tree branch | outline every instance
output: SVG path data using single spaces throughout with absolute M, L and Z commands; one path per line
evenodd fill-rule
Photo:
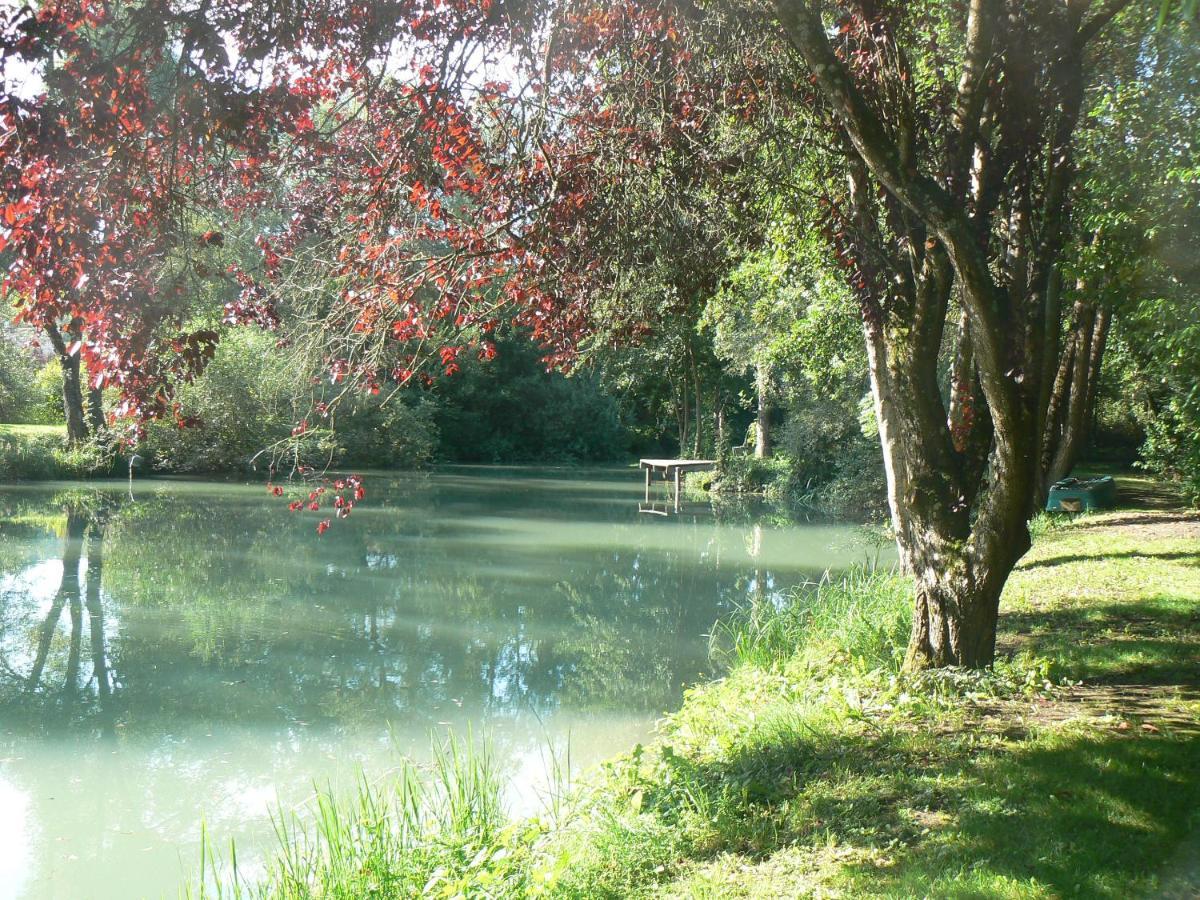
M 966 217 L 965 208 L 930 178 L 902 167 L 899 152 L 874 113 L 854 85 L 843 63 L 836 57 L 818 13 L 803 0 L 776 0 L 775 9 L 786 35 L 816 77 L 818 85 L 832 105 L 857 153 L 882 184 L 933 229 L 946 246 L 965 289 L 963 297 L 973 321 L 972 331 L 983 385 L 999 433 L 1015 437 L 1019 432 L 1019 396 L 1004 343 L 1008 325 L 1012 323 L 1011 304 L 992 279 L 985 256 Z
M 1081 48 L 1099 34 L 1125 7 L 1129 6 L 1132 0 L 1111 0 L 1105 6 L 1080 27 L 1076 37 L 1077 46 Z

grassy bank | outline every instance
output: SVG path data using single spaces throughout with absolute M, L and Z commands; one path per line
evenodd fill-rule
M 0 424 L 0 480 L 31 480 L 83 478 L 109 474 L 112 467 L 111 456 L 100 448 L 89 445 L 72 450 L 65 447 L 66 426 L 54 425 L 28 425 Z
M 286 849 L 257 893 L 270 897 L 545 896 L 572 897 L 1194 897 L 1200 889 L 1200 525 L 1196 514 L 1167 508 L 1089 516 L 1059 527 L 1040 523 L 1034 548 L 1010 581 L 1003 602 L 1002 659 L 993 672 L 902 675 L 897 671 L 908 620 L 908 587 L 890 576 L 867 573 L 800 591 L 784 609 L 754 605 L 713 631 L 714 651 L 730 664 L 727 678 L 692 689 L 681 709 L 662 723 L 656 741 L 611 762 L 576 790 L 570 807 L 554 806 L 542 818 L 509 824 L 498 811 L 500 786 L 488 757 L 455 751 L 442 758 L 433 787 L 418 789 L 409 771 L 393 786 L 369 788 L 353 803 L 324 798 L 315 823 L 302 832 L 286 829 Z

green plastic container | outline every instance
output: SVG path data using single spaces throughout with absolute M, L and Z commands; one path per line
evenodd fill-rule
M 1109 508 L 1116 504 L 1116 484 L 1111 475 L 1088 479 L 1066 478 L 1055 483 L 1050 490 L 1046 505 L 1046 511 L 1076 512 Z

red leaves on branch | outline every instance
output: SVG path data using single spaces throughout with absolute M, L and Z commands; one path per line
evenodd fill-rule
M 365 499 L 367 494 L 360 475 L 350 475 L 338 478 L 318 477 L 315 487 L 311 487 L 307 494 L 288 502 L 287 509 L 293 513 L 305 511 L 318 512 L 324 509 L 332 509 L 336 518 L 343 519 L 348 518 L 355 505 Z M 323 534 L 330 526 L 332 519 L 324 518 L 317 525 L 318 534 Z M 285 492 L 281 486 L 270 486 L 270 492 L 275 496 L 283 496 Z M 299 483 L 299 487 L 305 485 L 311 473 L 306 470 L 299 472 L 303 480 Z
M 750 59 L 739 78 L 719 78 L 693 62 L 684 25 L 669 3 L 616 2 L 569 5 L 555 20 L 556 39 L 547 49 L 540 5 L 472 0 L 247 4 L 241 0 L 150 0 L 121 6 L 121 22 L 106 20 L 111 5 L 94 0 L 47 0 L 35 11 L 0 12 L 0 54 L 46 72 L 47 90 L 35 99 L 6 95 L 0 102 L 0 244 L 12 258 L 3 286 L 16 299 L 18 319 L 38 327 L 78 320 L 78 351 L 97 384 L 121 389 L 120 413 L 138 421 L 173 411 L 172 386 L 204 370 L 220 337 L 214 330 L 185 333 L 192 277 L 222 288 L 223 324 L 277 328 L 293 279 L 330 286 L 330 312 L 319 326 L 341 337 L 327 364 L 331 392 L 353 385 L 368 392 L 457 372 L 464 347 L 486 361 L 497 353 L 487 336 L 504 320 L 522 325 L 545 347 L 547 365 L 567 368 L 594 327 L 592 302 L 611 288 L 617 267 L 600 265 L 603 242 L 620 233 L 621 211 L 610 197 L 615 172 L 647 169 L 721 120 L 713 111 L 745 111 L 760 100 L 758 63 Z M 365 494 L 357 481 L 334 491 L 343 518 Z M 384 45 L 404 50 L 385 70 L 377 65 Z M 614 55 L 626 62 L 597 79 L 599 62 Z M 325 502 L 320 491 L 291 510 Z M 275 223 L 252 239 L 252 222 Z M 152 89 L 148 72 L 171 73 Z

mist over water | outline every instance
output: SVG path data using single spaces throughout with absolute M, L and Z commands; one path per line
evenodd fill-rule
M 238 841 L 239 862 L 249 871 L 274 842 L 271 810 L 301 808 L 317 784 L 352 788 L 357 777 L 384 778 L 402 755 L 427 760 L 432 739 L 448 730 L 488 737 L 511 780 L 508 804 L 516 814 L 535 811 L 547 776 L 547 747 L 570 743 L 573 764 L 585 767 L 647 738 L 658 716 L 677 705 L 684 687 L 711 674 L 706 635 L 714 621 L 742 602 L 777 599 L 791 586 L 869 556 L 850 525 L 787 523 L 749 506 L 725 511 L 691 501 L 677 517 L 640 515 L 641 479 L 634 471 L 460 468 L 423 476 L 372 475 L 366 501 L 319 539 L 314 515 L 291 514 L 259 484 L 173 480 L 113 483 L 0 487 L 0 898 L 175 896 L 180 883 L 198 873 L 202 821 L 216 842 Z

